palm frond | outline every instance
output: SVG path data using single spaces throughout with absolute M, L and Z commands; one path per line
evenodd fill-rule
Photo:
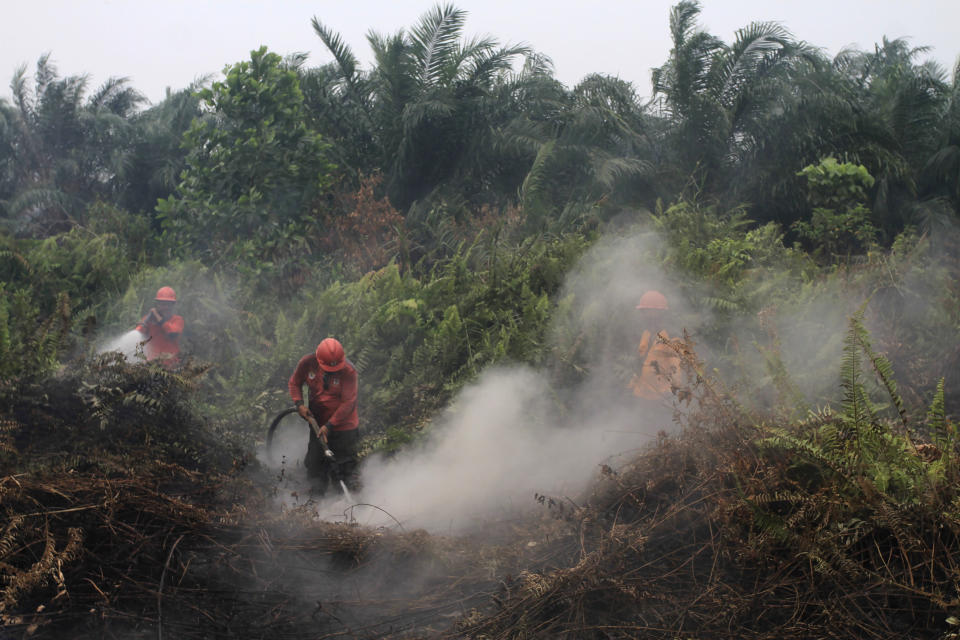
M 843 389 L 843 396 L 842 405 L 848 429 L 852 436 L 860 440 L 873 420 L 872 412 L 862 382 L 862 369 L 860 349 L 860 340 L 865 332 L 862 322 L 863 308 L 851 318 L 848 331 L 844 339 L 843 354 L 841 370 L 841 385 Z M 862 447 L 857 447 L 859 452 Z
M 638 176 L 648 174 L 652 171 L 653 166 L 649 161 L 642 159 L 616 156 L 602 151 L 594 151 L 591 155 L 591 171 L 596 181 L 601 185 L 609 189 L 613 189 L 616 182 L 622 178 Z
M 490 84 L 496 76 L 511 69 L 513 60 L 517 56 L 528 56 L 531 50 L 525 46 L 515 46 L 513 47 L 502 47 L 498 49 L 483 50 L 480 54 L 471 56 L 471 63 L 464 78 L 466 83 L 473 86 L 485 86 Z
M 418 25 L 413 28 L 411 34 L 411 48 L 418 65 L 419 86 L 424 89 L 436 84 L 443 75 L 444 67 L 449 64 L 457 49 L 457 45 L 467 13 L 448 4 L 437 6 L 431 11 L 422 16 Z
M 942 451 L 950 451 L 956 434 L 946 417 L 944 389 L 944 378 L 941 378 L 938 382 L 933 399 L 928 410 L 928 421 L 932 434 L 934 444 L 938 446 Z
M 547 166 L 555 151 L 555 141 L 551 140 L 541 146 L 535 158 L 530 170 L 525 177 L 520 190 L 521 200 L 525 209 L 533 206 L 534 200 L 540 197 L 547 182 Z
M 909 426 L 903 401 L 896 384 L 892 364 L 886 356 L 876 353 L 873 349 L 865 329 L 856 333 L 856 339 L 860 347 L 870 362 L 878 378 L 886 390 L 890 399 L 896 410 L 904 427 Z
M 20 111 L 21 118 L 28 119 L 32 118 L 33 111 L 32 104 L 27 86 L 27 82 L 28 78 L 25 64 L 18 66 L 10 83 L 11 92 Z
M 699 15 L 701 9 L 700 4 L 697 0 L 683 0 L 671 9 L 669 22 L 672 40 L 675 46 L 685 44 L 696 28 L 696 20 Z
M 69 197 L 62 190 L 52 187 L 35 187 L 26 190 L 11 199 L 6 208 L 8 213 L 12 217 L 22 216 L 31 211 L 42 208 L 57 208 L 65 211 L 69 205 Z
M 505 127 L 499 128 L 495 131 L 494 142 L 498 150 L 524 154 L 537 154 L 545 143 L 552 139 L 547 123 L 536 122 L 526 117 L 521 116 L 511 120 Z
M 310 22 L 315 32 L 333 56 L 344 79 L 348 84 L 354 84 L 358 72 L 359 62 L 348 45 L 343 40 L 341 36 L 322 23 L 315 15 Z
M 382 36 L 374 32 L 368 33 L 367 37 L 373 51 L 376 65 L 371 75 L 371 81 L 375 88 L 381 110 L 387 123 L 396 123 L 402 115 L 403 107 L 413 96 L 416 86 L 413 79 L 414 69 L 410 52 L 410 44 L 404 32 L 400 31 L 390 36 Z
M 432 118 L 440 118 L 449 116 L 454 112 L 456 105 L 448 95 L 436 95 L 435 97 L 421 100 L 407 104 L 403 112 L 403 123 L 406 130 L 413 130 L 426 120 Z
M 131 116 L 137 107 L 146 101 L 146 97 L 128 85 L 130 78 L 122 77 L 111 77 L 97 89 L 87 102 L 87 108 L 93 110 L 106 110 L 119 116 L 127 117 Z

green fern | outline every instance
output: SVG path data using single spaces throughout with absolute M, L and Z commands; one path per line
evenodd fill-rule
M 947 420 L 945 410 L 944 385 L 944 378 L 941 378 L 938 383 L 935 394 L 928 411 L 928 420 L 932 435 L 933 443 L 943 451 L 951 451 L 956 437 L 956 430 L 954 425 Z
M 777 393 L 778 399 L 777 405 L 786 409 L 786 414 L 791 417 L 807 413 L 810 409 L 802 393 L 794 383 L 782 358 L 780 338 L 774 337 L 772 344 L 768 347 L 757 345 L 758 349 L 764 357 L 764 365 Z
M 926 492 L 938 485 L 930 478 L 938 476 L 916 454 L 916 448 L 906 432 L 894 433 L 889 427 L 889 421 L 880 418 L 870 399 L 865 385 L 863 360 L 864 356 L 872 363 L 875 374 L 897 409 L 901 424 L 906 427 L 906 416 L 894 382 L 892 365 L 872 350 L 868 333 L 862 324 L 862 309 L 851 318 L 844 341 L 841 375 L 843 394 L 840 413 L 835 415 L 828 411 L 812 416 L 813 420 L 800 424 L 800 433 L 789 433 L 784 430 L 769 430 L 769 435 L 763 442 L 780 449 L 794 452 L 832 475 L 842 493 L 871 501 L 874 495 L 881 496 L 882 500 L 901 505 L 917 504 L 923 500 Z M 945 440 L 953 437 L 938 418 L 940 409 L 936 397 L 931 412 L 931 424 L 939 424 Z
M 935 394 L 927 413 L 928 423 L 931 433 L 933 445 L 939 452 L 939 457 L 930 464 L 929 475 L 932 485 L 940 487 L 944 486 L 949 487 L 954 486 L 960 476 L 956 451 L 957 435 L 957 425 L 946 417 L 944 389 L 944 379 L 940 378 Z
M 874 415 L 862 382 L 862 366 L 860 349 L 861 337 L 867 333 L 862 324 L 862 309 L 850 319 L 850 327 L 844 341 L 841 371 L 841 386 L 844 391 L 841 404 L 843 410 L 842 421 L 844 433 L 840 436 L 855 443 L 855 447 L 850 451 L 854 462 L 858 466 L 863 463 L 867 445 L 866 438 L 867 431 L 874 421 Z
M 878 379 L 885 388 L 890 399 L 895 408 L 904 427 L 908 426 L 908 421 L 903 401 L 899 393 L 894 377 L 893 367 L 889 360 L 884 356 L 875 352 L 872 348 L 868 333 L 862 325 L 862 319 L 863 311 L 861 310 L 851 322 L 851 326 L 857 326 L 853 337 L 872 365 Z

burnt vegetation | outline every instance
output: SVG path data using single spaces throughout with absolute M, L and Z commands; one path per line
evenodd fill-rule
M 214 78 L 150 106 L 121 78 L 91 91 L 83 77 L 60 78 L 50 56 L 14 72 L 11 100 L 0 99 L 0 637 L 5 638 L 731 638 L 960 638 L 960 480 L 956 388 L 960 370 L 959 67 L 951 74 L 922 59 L 925 49 L 885 38 L 870 52 L 850 50 L 830 60 L 777 24 L 752 23 L 728 44 L 698 25 L 699 4 L 681 1 L 668 16 L 674 47 L 655 75 L 650 103 L 623 81 L 592 74 L 570 90 L 555 79 L 549 60 L 527 48 L 464 35 L 465 12 L 438 5 L 409 30 L 368 36 L 376 63 L 366 70 L 329 24 L 311 21 L 330 63 L 308 69 L 303 57 L 258 50 Z M 445 536 L 393 523 L 373 529 L 350 517 L 318 521 L 310 498 L 293 495 L 257 457 L 267 423 L 290 403 L 284 388 L 293 364 L 327 334 L 339 337 L 361 376 L 364 453 L 398 457 L 430 438 L 434 417 L 491 365 L 522 364 L 543 372 L 560 416 L 601 369 L 626 390 L 634 344 L 616 344 L 619 320 L 643 290 L 622 294 L 623 309 L 590 307 L 568 283 L 591 260 L 611 274 L 591 287 L 614 290 L 628 270 L 659 274 L 691 332 L 671 344 L 684 370 L 670 385 L 675 416 L 653 419 L 638 410 L 616 428 L 659 433 L 624 460 L 597 460 L 595 477 L 581 494 L 531 494 L 525 517 L 489 525 L 484 535 Z M 181 291 L 184 361 L 173 369 L 102 348 L 143 316 L 144 298 L 164 284 Z M 625 263 L 605 249 L 609 238 L 647 237 Z

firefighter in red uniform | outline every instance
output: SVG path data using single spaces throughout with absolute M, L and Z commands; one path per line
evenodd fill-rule
M 176 302 L 176 293 L 170 286 L 164 286 L 158 290 L 155 299 L 155 304 L 143 318 L 136 328 L 144 337 L 144 355 L 148 361 L 157 359 L 165 366 L 170 367 L 178 364 L 180 351 L 179 340 L 184 328 L 184 321 L 182 317 L 173 313 Z
M 301 358 L 288 382 L 290 395 L 298 410 L 300 416 L 305 420 L 311 415 L 321 427 L 319 435 L 327 439 L 329 447 L 333 451 L 339 475 L 350 490 L 355 491 L 360 489 L 357 455 L 359 442 L 358 417 L 358 377 L 356 369 L 345 357 L 343 345 L 335 338 L 325 338 L 318 346 L 315 352 Z M 326 457 L 316 434 L 311 428 L 309 442 L 304 464 L 316 490 L 322 494 L 327 488 L 331 463 Z M 309 391 L 308 402 L 304 403 L 302 387 L 305 382 Z

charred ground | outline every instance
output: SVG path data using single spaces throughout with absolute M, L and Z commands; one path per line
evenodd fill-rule
M 531 496 L 528 517 L 497 525 L 496 535 L 451 537 L 411 531 L 316 521 L 310 502 L 294 509 L 276 507 L 277 478 L 255 461 L 241 442 L 230 444 L 210 421 L 197 418 L 190 406 L 191 385 L 200 371 L 172 372 L 107 356 L 20 390 L 20 400 L 3 420 L 3 460 L 15 470 L 0 479 L 2 605 L 6 637 L 357 638 L 636 638 L 708 637 L 713 638 L 948 638 L 958 606 L 956 587 L 960 565 L 955 425 L 944 416 L 942 394 L 922 420 L 897 422 L 848 412 L 827 413 L 790 424 L 774 424 L 778 416 L 749 414 L 705 376 L 698 380 L 679 435 L 663 435 L 620 468 L 598 467 L 597 479 L 583 496 Z M 851 400 L 863 389 L 863 373 L 847 371 Z M 847 337 L 853 350 L 860 330 L 854 322 Z M 686 362 L 695 371 L 699 365 L 690 351 Z

